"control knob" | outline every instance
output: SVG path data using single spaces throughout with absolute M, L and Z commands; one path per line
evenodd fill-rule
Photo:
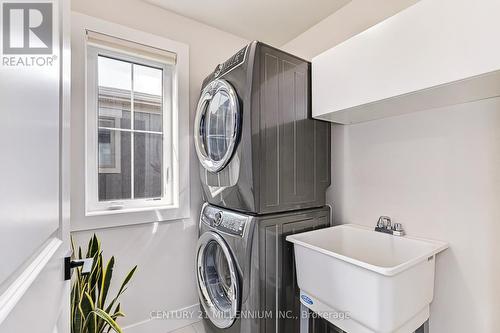
M 219 211 L 215 213 L 214 218 L 214 225 L 216 226 L 220 226 L 222 222 L 222 218 L 223 216 L 221 211 Z
M 223 64 L 219 64 L 216 68 L 214 72 L 214 77 L 218 77 L 221 73 L 223 68 Z

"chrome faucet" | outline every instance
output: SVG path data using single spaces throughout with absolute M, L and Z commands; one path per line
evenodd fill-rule
M 392 219 L 388 216 L 380 216 L 378 220 L 377 224 L 375 228 L 375 231 L 380 232 L 391 234 L 397 236 L 404 236 L 404 232 L 403 227 L 401 223 L 396 223 L 392 224 Z

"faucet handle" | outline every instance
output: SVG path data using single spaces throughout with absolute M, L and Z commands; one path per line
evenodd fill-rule
M 389 230 L 393 230 L 392 222 L 393 221 L 389 218 L 386 223 L 386 229 Z
M 393 235 L 400 236 L 404 236 L 405 234 L 405 232 L 401 223 L 395 223 L 394 226 L 393 231 Z
M 391 228 L 391 218 L 387 216 L 380 216 L 377 223 L 377 227 L 382 228 Z
M 405 232 L 404 233 L 403 227 L 401 223 L 396 223 L 392 224 L 392 219 L 388 216 L 380 216 L 377 223 L 375 230 L 375 231 L 382 232 L 390 234 L 397 236 L 404 236 Z

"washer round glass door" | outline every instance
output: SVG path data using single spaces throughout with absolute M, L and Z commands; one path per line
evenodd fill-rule
M 228 164 L 235 150 L 239 136 L 240 126 L 240 114 L 238 98 L 234 89 L 226 80 L 214 80 L 203 89 L 197 108 L 194 129 L 194 138 L 196 151 L 199 159 L 204 168 L 211 172 L 219 172 Z
M 200 238 L 198 242 L 197 263 L 197 270 L 198 288 L 200 299 L 206 314 L 215 326 L 219 328 L 228 328 L 235 322 L 240 305 L 240 288 L 236 266 L 228 247 L 226 243 L 221 236 L 213 232 L 205 232 Z

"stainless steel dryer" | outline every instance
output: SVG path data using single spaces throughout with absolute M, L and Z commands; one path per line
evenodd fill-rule
M 213 333 L 253 333 L 264 332 L 287 333 L 299 333 L 300 300 L 295 274 L 292 244 L 284 240 L 286 236 L 295 233 L 312 230 L 329 226 L 330 211 L 328 207 L 262 216 L 253 216 L 232 211 L 205 204 L 201 213 L 199 225 L 199 237 L 196 262 L 197 282 L 201 308 L 205 315 L 203 320 L 206 332 Z M 334 332 L 319 327 L 324 324 L 314 320 L 310 326 L 314 328 L 313 332 Z M 278 311 L 286 316 L 282 317 L 275 316 Z
M 196 150 L 200 163 L 200 174 L 206 201 L 215 205 L 243 212 L 262 214 L 324 206 L 325 192 L 330 183 L 330 123 L 311 119 L 311 108 L 310 63 L 304 60 L 259 42 L 252 42 L 216 68 L 203 82 L 194 125 L 194 138 Z

